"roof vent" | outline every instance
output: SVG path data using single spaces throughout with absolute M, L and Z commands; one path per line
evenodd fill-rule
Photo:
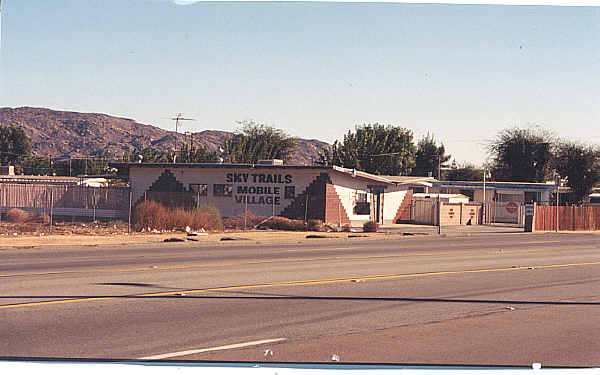
M 10 165 L 6 165 L 8 166 L 0 166 L 0 175 L 15 175 L 14 168 L 14 166 Z
M 257 164 L 260 165 L 269 165 L 280 166 L 284 165 L 284 163 L 282 159 L 269 159 L 267 160 L 258 160 Z

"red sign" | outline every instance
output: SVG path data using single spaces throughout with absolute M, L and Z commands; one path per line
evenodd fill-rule
M 516 212 L 518 208 L 518 205 L 514 202 L 508 202 L 506 206 L 506 211 L 511 214 Z

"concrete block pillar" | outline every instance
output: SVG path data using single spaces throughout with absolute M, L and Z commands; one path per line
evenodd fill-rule
M 525 220 L 524 231 L 527 232 L 534 232 L 535 230 L 535 218 L 536 204 L 534 201 L 533 203 L 525 205 Z

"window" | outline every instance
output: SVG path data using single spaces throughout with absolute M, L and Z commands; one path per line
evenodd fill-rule
M 370 205 L 367 198 L 367 193 L 365 192 L 356 192 L 356 204 L 354 208 L 354 210 L 355 214 L 360 215 L 369 215 L 370 213 Z
M 233 185 L 231 184 L 214 184 L 213 187 L 213 194 L 214 196 L 225 197 L 231 197 L 232 195 L 233 189 Z
M 196 193 L 196 195 L 201 196 L 207 196 L 208 189 L 208 185 L 206 184 L 189 184 L 189 187 L 192 192 Z
M 286 186 L 284 190 L 284 199 L 291 199 L 295 198 L 295 186 Z

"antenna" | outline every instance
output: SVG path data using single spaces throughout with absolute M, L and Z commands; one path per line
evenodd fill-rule
M 179 113 L 175 116 L 170 119 L 175 121 L 175 133 L 178 134 L 178 131 L 179 121 L 196 121 L 196 119 L 188 118 L 184 118 L 181 113 Z M 178 150 L 176 150 L 178 142 L 177 137 L 176 135 L 175 144 L 175 155 L 177 151 Z
M 196 119 L 188 118 L 184 118 L 180 112 L 178 115 L 170 119 L 175 121 L 175 132 L 178 133 L 179 120 L 180 121 L 196 121 Z

